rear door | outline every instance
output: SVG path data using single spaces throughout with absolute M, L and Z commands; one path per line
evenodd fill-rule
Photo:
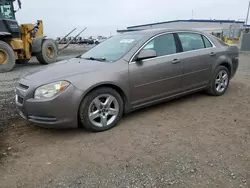
M 183 49 L 183 53 L 181 53 L 181 57 L 183 58 L 182 64 L 183 68 L 183 76 L 182 87 L 183 91 L 186 91 L 201 88 L 207 86 L 208 83 L 211 76 L 212 64 L 212 58 L 217 54 L 213 54 L 213 46 L 211 42 L 204 36 L 198 33 L 186 32 L 181 32 L 177 34 L 179 38 Z

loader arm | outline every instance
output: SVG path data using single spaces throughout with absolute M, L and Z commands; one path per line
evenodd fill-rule
M 77 35 L 69 40 L 66 44 L 66 45 L 59 49 L 58 50 L 58 55 L 60 55 L 72 42 L 73 41 L 83 33 L 87 28 L 85 27 L 84 29 L 80 31 Z M 66 38 L 66 36 L 67 36 L 75 30 L 76 29 L 73 30 L 68 34 L 64 37 L 62 38 Z

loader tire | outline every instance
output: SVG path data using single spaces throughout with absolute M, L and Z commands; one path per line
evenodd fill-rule
M 45 64 L 49 64 L 55 62 L 57 59 L 57 47 L 54 41 L 49 39 L 48 40 L 44 40 L 42 44 L 41 52 L 40 52 L 36 54 L 37 60 L 40 62 L 38 63 Z
M 3 41 L 0 41 L 0 73 L 4 72 L 8 72 L 8 71 L 12 70 L 15 65 L 15 55 L 13 50 L 10 45 Z

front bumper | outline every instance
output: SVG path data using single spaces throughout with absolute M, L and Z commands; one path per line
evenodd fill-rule
M 51 99 L 41 100 L 34 99 L 33 97 L 36 87 L 33 86 L 31 81 L 21 79 L 16 89 L 16 104 L 20 112 L 21 117 L 27 120 L 37 124 L 42 127 L 51 128 L 78 128 L 78 109 L 83 93 L 79 90 L 75 88 L 72 84 L 64 91 L 60 94 Z

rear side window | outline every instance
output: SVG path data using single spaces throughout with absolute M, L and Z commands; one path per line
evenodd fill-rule
M 201 35 L 200 34 L 192 33 L 178 33 L 178 35 L 180 39 L 184 53 L 185 51 L 189 51 L 201 49 L 205 48 L 203 40 Z
M 208 48 L 212 47 L 212 45 L 210 41 L 204 36 L 202 36 L 204 41 L 205 47 Z
M 173 54 L 177 52 L 176 45 L 175 41 L 174 36 L 173 34 L 163 34 L 165 35 L 161 35 L 153 39 L 149 42 L 146 45 L 143 49 L 151 49 L 156 51 L 157 56 L 161 56 Z

